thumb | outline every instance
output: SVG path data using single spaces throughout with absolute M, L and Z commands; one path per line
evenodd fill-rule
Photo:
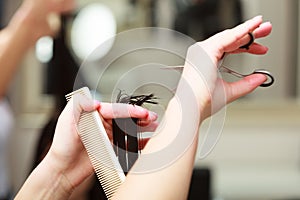
M 230 83 L 226 83 L 225 85 L 225 89 L 227 94 L 227 103 L 229 103 L 234 101 L 237 99 L 250 93 L 262 84 L 267 80 L 267 77 L 265 75 L 261 74 L 253 74 L 248 76 L 238 81 Z
M 90 112 L 100 108 L 100 102 L 96 101 L 94 101 L 91 99 L 79 93 L 73 96 L 67 104 L 65 108 L 61 114 L 60 118 L 67 119 L 73 118 L 75 123 L 77 124 L 79 120 L 81 113 L 85 111 L 88 112 Z

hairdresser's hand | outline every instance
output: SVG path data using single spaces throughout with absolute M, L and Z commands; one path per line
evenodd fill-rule
M 201 105 L 205 105 L 204 114 L 201 118 L 206 118 L 227 104 L 251 92 L 264 82 L 266 79 L 265 75 L 256 74 L 246 77 L 238 81 L 231 83 L 229 83 L 217 77 L 217 67 L 222 58 L 225 53 L 240 53 L 244 52 L 261 55 L 267 53 L 268 48 L 255 42 L 250 45 L 249 49 L 241 49 L 240 47 L 248 43 L 250 39 L 249 32 L 252 32 L 255 38 L 256 39 L 268 36 L 271 32 L 272 26 L 270 22 L 263 23 L 262 16 L 257 16 L 234 28 L 226 30 L 217 34 L 202 42 L 197 43 L 191 48 L 187 57 L 188 62 L 190 58 L 192 64 L 197 56 L 197 50 L 201 49 L 205 51 L 206 55 L 206 59 L 211 60 L 208 62 L 210 66 L 198 66 L 197 72 L 204 80 L 204 84 L 206 88 L 206 94 L 202 93 L 199 94 L 202 99 L 200 103 Z M 215 110 L 211 111 L 211 106 L 213 104 Z M 189 65 L 187 61 L 185 67 Z M 200 65 L 196 62 L 197 65 Z
M 97 110 L 100 111 L 108 132 L 112 129 L 109 126 L 111 119 L 115 117 L 122 118 L 135 117 L 143 121 L 143 125 L 148 126 L 151 131 L 155 126 L 156 114 L 155 114 L 137 106 L 122 105 L 118 105 L 115 107 L 110 104 L 95 102 L 85 97 L 78 94 L 71 99 L 59 117 L 52 144 L 48 153 L 42 161 L 34 170 L 27 179 L 18 193 L 15 198 L 16 200 L 29 199 L 39 199 L 48 200 L 68 199 L 72 193 L 73 189 L 83 182 L 85 180 L 93 173 L 93 169 L 85 149 L 77 132 L 77 125 L 81 114 L 84 110 L 88 112 Z
M 63 172 L 64 178 L 65 176 L 73 188 L 78 185 L 90 175 L 93 171 L 90 161 L 79 137 L 76 126 L 78 122 L 80 114 L 84 111 L 89 111 L 98 110 L 103 118 L 105 127 L 108 133 L 111 134 L 111 118 L 122 118 L 133 117 L 138 118 L 143 121 L 142 125 L 150 127 L 146 130 L 151 131 L 158 125 L 155 121 L 157 119 L 157 115 L 141 107 L 123 104 L 113 104 L 94 102 L 82 96 L 76 95 L 76 98 L 72 98 L 60 116 L 57 125 L 54 137 L 53 143 L 46 157 L 46 159 L 52 163 L 58 171 Z
M 64 13 L 68 13 L 75 9 L 76 5 L 75 4 L 75 0 L 24 0 L 20 8 L 19 8 L 14 16 L 12 21 L 16 21 L 22 24 L 23 28 L 30 31 L 31 37 L 31 42 L 34 43 L 38 39 L 43 36 L 53 36 L 57 33 L 60 28 L 61 24 L 60 19 L 60 15 Z
M 112 119 L 117 118 L 124 118 L 128 117 L 137 118 L 139 119 L 139 130 L 142 132 L 154 132 L 158 126 L 157 118 L 157 114 L 139 106 L 135 106 L 127 104 L 119 103 L 103 103 L 99 104 L 101 105 L 98 110 L 101 114 L 105 120 L 103 123 L 109 137 L 112 141 Z M 141 144 L 140 147 L 144 148 L 143 147 L 147 142 L 149 138 L 142 138 L 145 140 L 141 141 L 140 140 Z

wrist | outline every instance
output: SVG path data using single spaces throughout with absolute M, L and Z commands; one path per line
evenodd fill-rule
M 47 196 L 48 194 L 51 199 L 64 199 L 68 198 L 71 194 L 73 190 L 73 187 L 65 175 L 64 171 L 60 170 L 56 165 L 51 158 L 49 158 L 46 156 L 44 160 L 39 165 L 36 170 L 37 177 L 39 177 L 39 180 L 45 184 L 44 188 L 42 185 L 42 189 L 46 190 L 45 193 Z M 54 196 L 58 198 L 53 198 Z
M 179 82 L 177 90 L 177 94 L 181 96 L 183 98 L 188 95 L 193 101 L 198 103 L 197 105 L 199 110 L 201 111 L 205 107 L 212 95 L 211 93 L 211 89 L 209 88 L 209 84 L 204 76 L 198 69 L 193 66 L 189 65 L 185 65 L 180 82 Z M 189 94 L 187 94 L 187 91 L 189 91 Z
M 68 199 L 73 191 L 73 188 L 65 176 L 63 172 L 59 171 L 46 157 L 32 172 L 14 199 L 18 200 L 27 199 L 48 200 L 52 199 L 57 200 Z

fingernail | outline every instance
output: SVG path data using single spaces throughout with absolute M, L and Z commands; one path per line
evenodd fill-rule
M 98 100 L 94 100 L 94 106 L 96 110 L 99 110 L 101 106 L 101 104 Z
M 267 80 L 267 76 L 262 74 L 256 74 L 250 79 L 249 80 L 250 84 L 255 85 L 259 85 L 263 83 Z
M 149 112 L 149 119 L 153 121 L 154 121 L 158 118 L 158 114 L 154 112 L 150 111 Z

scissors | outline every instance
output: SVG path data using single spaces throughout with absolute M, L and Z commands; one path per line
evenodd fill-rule
M 225 59 L 228 55 L 228 53 L 225 53 L 220 61 L 218 66 L 219 72 L 222 72 L 227 73 L 239 78 L 243 78 L 250 75 L 255 74 L 260 74 L 264 75 L 268 78 L 265 82 L 260 85 L 260 87 L 267 87 L 271 86 L 274 82 L 274 78 L 272 74 L 268 71 L 264 69 L 255 69 L 252 73 L 248 74 L 242 74 L 230 69 L 223 64 Z M 250 44 L 253 42 L 251 39 Z M 242 48 L 247 48 L 245 47 L 239 47 Z
M 230 74 L 239 78 L 241 78 L 254 74 L 261 74 L 267 76 L 268 78 L 265 82 L 260 85 L 260 87 L 267 87 L 271 86 L 274 82 L 274 78 L 272 74 L 268 71 L 263 69 L 257 69 L 252 72 L 253 73 L 247 74 L 242 74 L 232 70 L 222 64 L 219 68 L 220 73 L 221 72 L 224 72 Z
M 230 69 L 223 64 L 224 58 L 227 56 L 224 56 L 222 60 L 219 63 L 219 67 L 218 65 L 219 72 L 227 73 L 239 78 L 243 78 L 250 75 L 255 74 L 261 74 L 267 76 L 268 79 L 262 84 L 261 83 L 260 87 L 267 87 L 271 86 L 274 82 L 274 80 L 275 80 L 273 76 L 269 71 L 262 69 L 257 69 L 253 72 L 249 74 L 242 74 Z M 169 67 L 164 67 L 164 69 L 177 69 L 182 70 L 183 68 L 183 66 L 171 66 Z

